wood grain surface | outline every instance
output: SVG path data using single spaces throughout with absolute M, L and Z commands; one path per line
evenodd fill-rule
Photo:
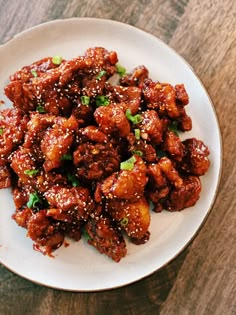
M 4 43 L 18 33 L 40 23 L 56 19 L 74 17 L 94 17 L 107 18 L 124 22 L 138 27 L 162 39 L 184 57 L 192 66 L 204 84 L 214 103 L 222 133 L 224 155 L 222 176 L 218 194 L 210 214 L 199 233 L 189 246 L 176 258 L 165 267 L 146 278 L 128 286 L 102 292 L 80 293 L 67 292 L 51 289 L 35 284 L 16 275 L 0 265 L 0 315 L 50 315 L 78 314 L 87 315 L 125 314 L 132 315 L 152 314 L 171 315 L 236 315 L 236 153 L 236 35 L 236 2 L 232 0 L 133 0 L 39 0 L 0 0 L 0 43 Z

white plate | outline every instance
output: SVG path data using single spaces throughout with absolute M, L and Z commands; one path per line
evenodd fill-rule
M 156 80 L 168 82 L 172 84 L 184 83 L 190 97 L 190 104 L 186 108 L 193 121 L 193 129 L 184 137 L 196 137 L 202 140 L 209 146 L 211 166 L 206 176 L 201 177 L 203 186 L 201 196 L 196 206 L 177 213 L 163 212 L 159 214 L 152 213 L 150 231 L 152 235 L 148 244 L 137 246 L 128 243 L 128 255 L 118 264 L 98 252 L 84 242 L 71 242 L 69 247 L 62 247 L 55 252 L 55 258 L 44 256 L 32 249 L 32 242 L 26 235 L 26 230 L 20 227 L 11 219 L 11 215 L 14 211 L 14 204 L 9 190 L 0 190 L 1 205 L 0 212 L 0 262 L 12 271 L 21 276 L 30 280 L 47 286 L 66 290 L 81 291 L 91 291 L 108 289 L 125 285 L 140 279 L 152 273 L 173 259 L 193 238 L 206 217 L 213 203 L 220 178 L 222 153 L 220 132 L 214 108 L 207 93 L 189 65 L 175 52 L 160 40 L 151 35 L 131 26 L 114 21 L 88 18 L 77 18 L 79 19 L 59 20 L 37 26 L 18 35 L 10 41 L 0 47 L 1 72 L 0 77 L 0 97 L 8 106 L 9 102 L 3 94 L 3 88 L 7 84 L 9 75 L 13 73 L 20 68 L 46 56 L 61 55 L 66 58 L 71 58 L 84 53 L 87 48 L 97 46 L 102 46 L 108 49 L 117 51 L 119 58 L 119 63 L 131 70 L 138 65 L 144 64 L 150 71 L 150 77 Z

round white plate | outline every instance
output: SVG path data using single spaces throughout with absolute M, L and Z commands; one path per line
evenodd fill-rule
M 66 20 L 59 20 L 43 24 L 23 32 L 5 44 L 0 47 L 1 72 L 0 77 L 0 99 L 6 101 L 6 106 L 10 105 L 3 92 L 4 87 L 8 82 L 8 77 L 20 68 L 46 56 L 60 55 L 68 59 L 84 53 L 87 48 L 101 45 L 109 50 L 115 50 L 118 54 L 120 64 L 130 71 L 135 67 L 144 64 L 150 71 L 150 77 L 156 80 L 173 84 L 184 83 L 190 98 L 190 103 L 186 108 L 193 121 L 193 130 L 184 135 L 185 138 L 194 137 L 203 140 L 210 150 L 211 165 L 207 174 L 201 178 L 203 186 L 200 201 L 193 207 L 177 213 L 163 212 L 159 214 L 152 213 L 150 230 L 151 234 L 150 241 L 144 245 L 137 246 L 132 244 L 128 244 L 128 255 L 118 263 L 100 254 L 83 240 L 76 242 L 71 241 L 68 247 L 63 246 L 55 252 L 55 257 L 51 258 L 33 250 L 31 241 L 26 235 L 26 230 L 18 226 L 11 218 L 14 208 L 10 190 L 6 189 L 0 191 L 0 262 L 12 271 L 21 276 L 37 283 L 60 289 L 78 291 L 91 291 L 108 289 L 122 286 L 138 280 L 152 273 L 173 259 L 193 238 L 206 217 L 213 203 L 220 178 L 222 153 L 220 133 L 216 115 L 211 101 L 201 83 L 191 68 L 178 54 L 157 38 L 141 30 L 125 24 L 108 20 L 88 18 L 75 18 Z

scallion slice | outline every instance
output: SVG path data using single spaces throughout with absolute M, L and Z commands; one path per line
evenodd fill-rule
M 121 78 L 122 77 L 126 74 L 126 68 L 125 68 L 119 64 L 118 63 L 115 65 L 116 67 L 117 72 Z
M 140 129 L 134 129 L 134 132 L 136 140 L 140 140 L 140 133 L 141 135 Z
M 124 217 L 124 218 L 120 220 L 120 225 L 124 227 L 128 224 L 129 221 L 127 217 Z
M 4 131 L 4 129 L 2 128 L 0 128 L 0 135 L 3 135 Z
M 136 162 L 136 158 L 133 156 L 127 160 L 120 163 L 120 169 L 123 170 L 132 170 L 134 167 L 134 163 Z
M 29 208 L 33 208 L 35 207 L 37 203 L 42 203 L 42 201 L 40 197 L 38 196 L 37 192 L 33 192 L 35 193 L 31 193 L 29 197 L 29 201 L 27 203 L 27 207 Z
M 52 57 L 52 60 L 53 64 L 58 65 L 60 65 L 62 61 L 63 58 L 61 56 L 55 55 L 57 56 Z
M 138 150 L 134 150 L 133 149 L 132 154 L 140 155 L 138 156 L 143 156 L 143 152 Z
M 35 69 L 31 69 L 31 74 L 36 78 L 38 75 L 36 70 Z
M 97 80 L 99 80 L 107 73 L 105 72 L 107 71 L 104 70 L 100 71 L 96 77 Z
M 36 110 L 40 113 L 45 113 L 46 112 L 44 106 L 40 105 L 39 104 L 36 108 Z
M 129 109 L 127 109 L 125 114 L 126 114 L 127 119 L 131 121 L 133 124 L 137 124 L 141 122 L 142 120 L 142 116 L 139 114 L 133 115 L 131 114 L 131 110 Z
M 30 170 L 25 170 L 24 173 L 25 175 L 32 176 L 36 175 L 39 171 L 40 170 L 34 169 L 28 169 Z
M 81 96 L 81 101 L 83 106 L 84 105 L 88 106 L 90 102 L 90 98 L 91 97 L 87 96 L 83 95 L 85 96 Z
M 102 95 L 98 95 L 97 97 L 96 95 L 95 103 L 96 101 L 96 106 L 106 106 L 110 104 L 110 102 L 107 96 Z

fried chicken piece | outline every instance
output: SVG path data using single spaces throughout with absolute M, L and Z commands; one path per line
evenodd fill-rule
M 17 175 L 18 176 L 21 183 L 21 184 L 30 185 L 34 187 L 35 187 L 35 176 L 39 171 L 37 168 L 35 154 L 31 149 L 20 147 L 18 150 L 14 151 L 10 158 L 11 162 L 10 166 Z
M 124 86 L 140 86 L 143 82 L 144 80 L 148 78 L 149 74 L 149 72 L 147 68 L 144 66 L 142 65 L 135 68 L 132 73 L 126 75 L 121 78 L 120 79 L 120 84 Z
M 43 165 L 46 172 L 47 172 L 62 165 L 64 156 L 69 152 L 74 139 L 74 133 L 78 127 L 78 123 L 75 117 L 72 115 L 69 119 L 63 118 L 60 119 L 57 124 L 55 123 L 51 128 L 46 131 L 40 145 L 42 151 L 45 156 L 45 161 Z
M 200 196 L 201 188 L 201 183 L 199 177 L 195 176 L 189 176 L 183 178 L 183 182 L 181 186 L 173 188 L 165 202 L 165 206 L 166 210 L 171 211 L 180 211 L 184 209 L 195 205 L 198 200 Z
M 141 138 L 150 142 L 157 145 L 161 143 L 162 141 L 163 127 L 162 122 L 159 118 L 157 112 L 153 110 L 148 110 L 144 112 L 143 112 L 141 116 L 142 116 L 142 121 L 138 125 L 139 130 L 140 128 L 141 134 Z
M 74 152 L 73 157 L 73 162 L 77 169 L 76 170 L 78 177 L 89 181 L 93 180 L 97 181 L 102 179 L 107 176 L 119 169 L 120 158 L 117 152 L 110 143 L 94 143 L 96 144 L 88 143 L 83 143 L 78 146 Z
M 78 138 L 77 142 L 82 143 L 89 142 L 87 141 L 92 141 L 98 143 L 107 143 L 108 141 L 108 136 L 97 128 L 96 126 L 90 125 L 84 128 L 80 128 L 77 133 L 77 138 Z
M 122 108 L 124 112 L 128 109 L 130 109 L 131 114 L 134 115 L 138 112 L 140 106 L 141 100 L 141 89 L 137 87 L 131 86 L 129 87 L 125 87 L 117 85 L 114 86 L 109 84 L 110 85 L 106 85 L 106 92 L 108 92 L 110 96 L 109 97 L 112 103 L 116 104 Z
M 24 134 L 28 120 L 27 116 L 20 110 L 12 108 L 10 109 L 5 109 L 1 111 L 0 120 L 0 166 L 8 165 L 8 158 L 11 152 L 15 149 L 23 142 Z
M 32 214 L 29 218 L 27 222 L 27 228 L 28 232 L 27 234 L 34 242 L 34 249 L 40 250 L 44 254 L 50 255 L 52 251 L 60 247 L 64 240 L 64 233 L 61 231 L 59 226 L 56 221 L 50 220 L 46 215 L 45 209 L 40 211 Z
M 5 188 L 7 188 L 11 186 L 11 171 L 9 167 L 7 166 L 0 166 L 0 189 Z
M 210 153 L 208 147 L 200 140 L 195 139 L 197 138 L 191 138 L 184 141 L 183 140 L 184 150 L 184 155 L 183 160 L 181 164 L 181 168 L 186 172 L 190 174 L 200 176 L 204 175 L 207 171 L 210 165 L 210 161 L 208 157 Z
M 122 258 L 126 256 L 127 252 L 126 244 L 122 234 L 114 224 L 110 217 L 105 214 L 103 214 L 98 217 L 89 219 L 85 226 L 85 229 L 89 237 L 88 243 L 94 247 L 102 254 L 106 255 L 116 262 L 119 262 Z
M 139 196 L 143 195 L 145 186 L 147 182 L 147 169 L 144 162 L 143 162 L 142 158 L 137 155 L 134 155 L 135 160 L 134 165 L 132 170 L 122 170 L 118 172 L 115 172 L 104 180 L 101 185 L 101 190 L 103 194 L 106 198 L 112 199 L 114 198 L 131 200 L 131 199 L 135 200 Z
M 94 113 L 94 117 L 101 131 L 108 135 L 110 134 L 117 135 L 123 138 L 128 136 L 130 132 L 130 125 L 122 109 L 118 106 L 114 104 L 115 105 L 102 106 L 98 107 L 95 111 Z
M 114 200 L 108 200 L 106 204 L 106 210 L 112 218 L 116 221 L 118 226 L 126 232 L 129 237 L 136 239 L 141 239 L 145 236 L 148 231 L 150 224 L 150 215 L 149 204 L 145 198 L 146 197 L 142 197 L 134 202 L 130 201 L 118 200 L 112 199 Z
M 44 195 L 48 202 L 50 208 L 54 208 L 58 209 L 63 212 L 74 213 L 77 220 L 87 220 L 89 215 L 94 209 L 94 203 L 91 197 L 87 188 L 81 187 L 74 187 L 70 188 L 62 187 L 56 185 L 44 193 Z
M 147 162 L 152 163 L 157 161 L 157 157 L 156 150 L 152 145 L 141 139 L 138 140 L 136 139 L 134 134 L 132 133 L 131 132 L 127 138 L 127 139 L 129 143 L 128 150 L 131 154 L 140 154 L 143 160 Z
M 165 134 L 164 140 L 162 146 L 161 146 L 163 151 L 168 152 L 171 157 L 172 158 L 177 161 L 180 162 L 182 159 L 184 155 L 184 146 L 181 141 L 179 137 L 173 132 L 168 130 Z

